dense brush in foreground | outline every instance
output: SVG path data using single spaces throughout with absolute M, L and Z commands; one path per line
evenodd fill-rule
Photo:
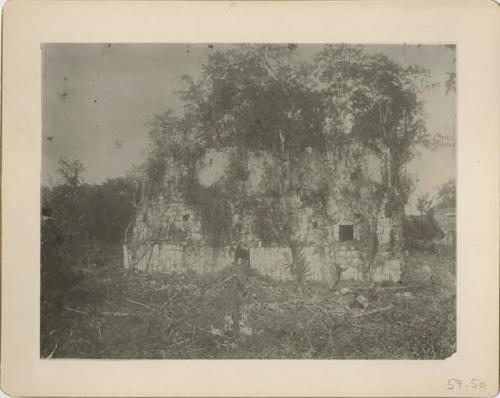
M 276 282 L 260 276 L 249 270 L 243 274 L 231 267 L 213 275 L 179 274 L 163 274 L 151 275 L 109 267 L 87 269 L 82 275 L 81 281 L 63 294 L 45 294 L 42 302 L 41 357 L 60 358 L 256 358 L 269 359 L 273 358 L 394 359 L 439 359 L 449 357 L 455 350 L 455 286 L 452 260 L 436 256 L 418 255 L 408 264 L 401 284 L 371 287 L 339 285 L 334 291 L 323 286 L 309 283 L 299 286 L 291 282 Z

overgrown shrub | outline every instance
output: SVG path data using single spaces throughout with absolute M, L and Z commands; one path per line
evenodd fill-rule
M 419 216 L 406 216 L 403 223 L 403 231 L 404 247 L 406 250 L 427 252 L 434 253 L 436 252 L 437 248 L 436 242 L 443 238 L 444 234 L 433 217 Z
M 296 241 L 292 241 L 290 244 L 290 255 L 286 252 L 284 264 L 286 268 L 291 274 L 294 280 L 302 287 L 308 277 L 310 272 L 310 267 L 306 259 L 304 252 L 304 245 Z

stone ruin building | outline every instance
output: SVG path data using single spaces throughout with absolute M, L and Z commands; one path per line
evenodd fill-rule
M 382 182 L 384 169 L 380 160 L 360 149 L 356 155 L 344 156 L 342 161 L 336 161 L 333 154 L 321 154 L 309 147 L 298 155 L 295 164 L 301 166 L 290 172 L 297 188 L 287 191 L 286 202 L 293 215 L 289 220 L 294 240 L 300 242 L 309 271 L 308 279 L 332 284 L 340 280 L 349 280 L 400 281 L 400 263 L 394 256 L 384 255 L 383 247 L 393 238 L 395 224 L 384 211 L 384 201 L 374 199 L 376 188 Z M 263 237 L 259 224 L 264 216 L 251 206 L 244 211 L 233 211 L 227 222 L 238 230 L 238 240 L 226 240 L 223 244 L 213 245 L 204 227 L 202 210 L 188 203 L 185 197 L 175 189 L 177 180 L 187 173 L 185 168 L 168 158 L 163 192 L 159 195 L 147 201 L 138 213 L 124 248 L 125 267 L 151 272 L 185 272 L 189 270 L 201 273 L 214 272 L 234 264 L 236 250 L 241 245 L 248 250 L 250 267 L 265 275 L 278 280 L 290 280 L 291 274 L 285 265 L 285 259 L 290 257 L 290 247 Z M 247 152 L 243 158 L 235 147 L 207 148 L 201 157 L 195 161 L 192 168 L 196 182 L 209 193 L 210 188 L 222 183 L 235 168 L 235 159 L 244 164 L 247 174 L 242 188 L 246 196 L 262 202 L 268 194 L 265 187 L 269 172 L 275 168 L 276 159 L 266 151 Z M 367 260 L 364 248 L 367 244 L 366 226 L 368 217 L 372 217 L 372 226 L 380 253 L 367 275 Z M 322 189 L 322 195 L 313 195 Z

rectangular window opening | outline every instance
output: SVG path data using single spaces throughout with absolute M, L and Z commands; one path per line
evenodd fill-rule
M 340 225 L 339 228 L 339 240 L 340 242 L 351 241 L 353 240 L 353 225 Z

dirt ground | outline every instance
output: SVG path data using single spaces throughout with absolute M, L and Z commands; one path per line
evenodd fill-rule
M 401 282 L 370 287 L 343 282 L 333 289 L 308 281 L 302 286 L 289 282 L 276 282 L 250 271 L 242 275 L 231 267 L 213 275 L 179 274 L 146 274 L 113 266 L 103 266 L 87 269 L 81 275 L 81 281 L 68 292 L 50 295 L 48 300 L 42 301 L 41 358 L 125 358 L 148 359 L 177 358 L 194 359 L 230 358 L 383 359 L 437 359 L 449 357 L 455 350 L 456 338 L 455 260 L 451 257 L 418 253 L 406 264 Z

